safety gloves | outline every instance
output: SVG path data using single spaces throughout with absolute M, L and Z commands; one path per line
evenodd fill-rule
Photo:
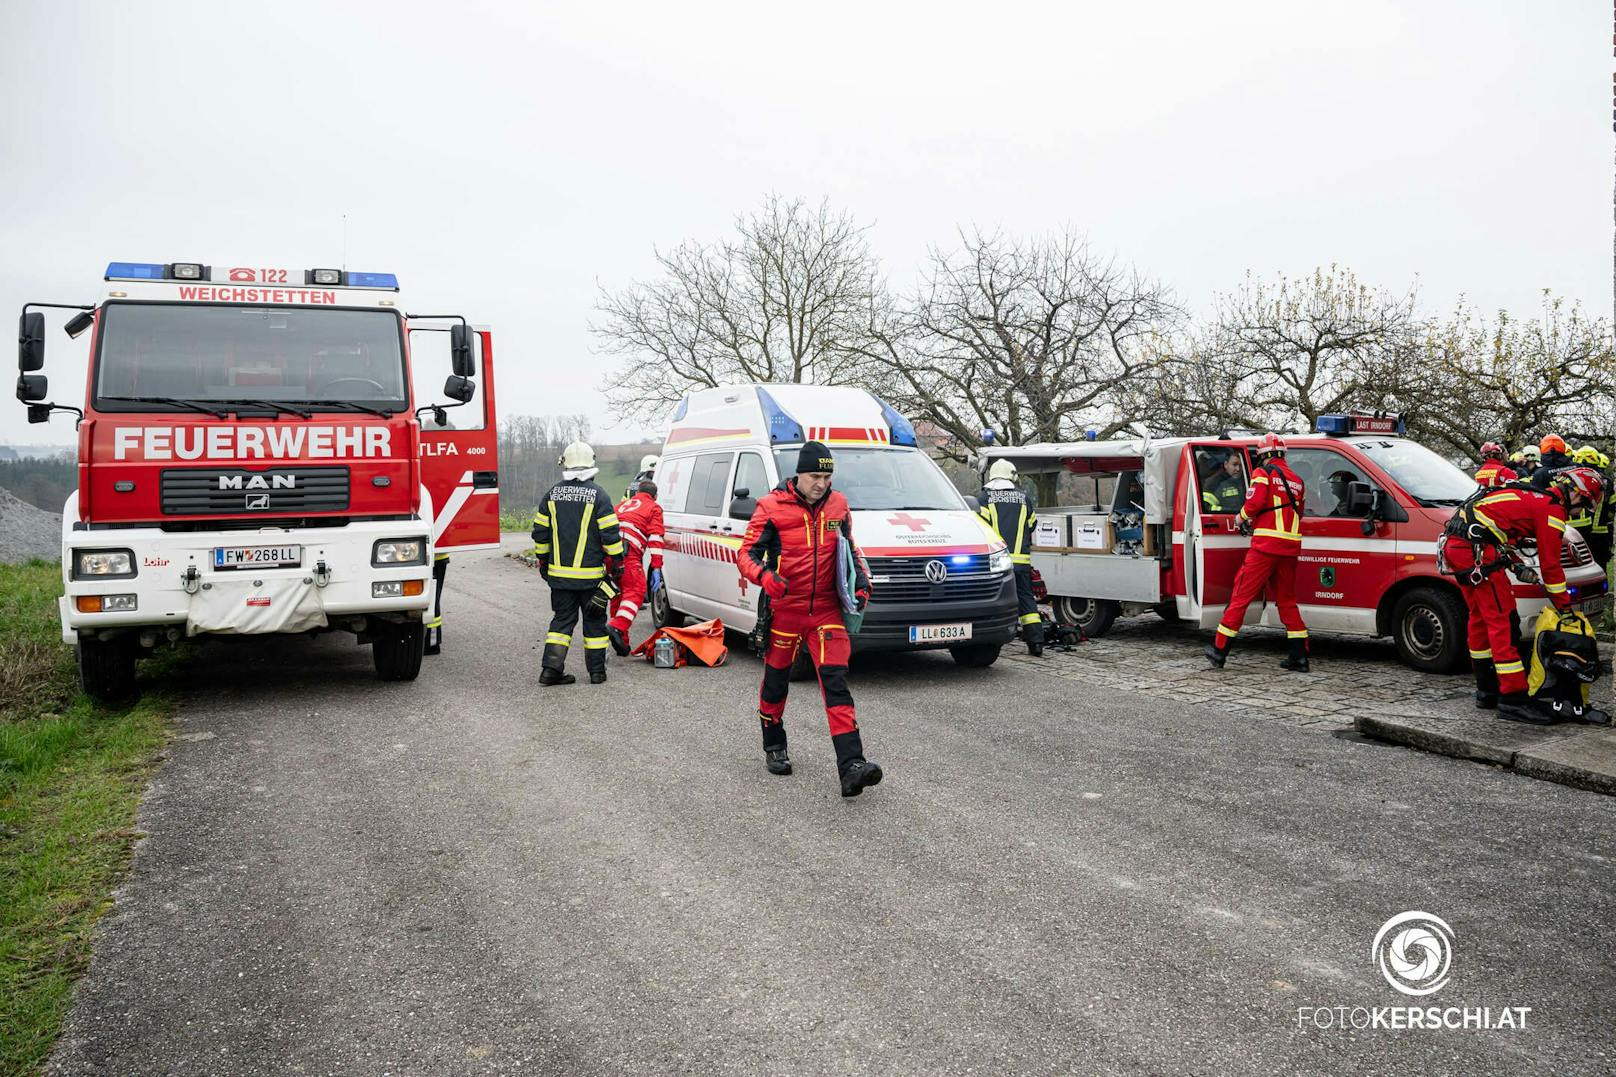
M 761 576 L 761 585 L 770 598 L 777 601 L 787 595 L 788 589 L 786 581 L 777 573 L 770 569 L 764 569 Z

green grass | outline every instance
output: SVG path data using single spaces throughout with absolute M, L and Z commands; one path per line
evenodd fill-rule
M 77 978 L 88 967 L 93 931 L 131 862 L 136 808 L 166 737 L 167 699 L 149 689 L 141 701 L 120 708 L 95 705 L 78 691 L 72 651 L 61 643 L 55 600 L 61 590 L 59 566 L 38 560 L 25 565 L 0 565 L 0 1074 L 39 1071 L 58 1034 Z M 173 666 L 173 655 L 141 664 L 143 675 Z

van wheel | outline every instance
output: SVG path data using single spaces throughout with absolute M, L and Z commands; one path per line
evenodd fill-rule
M 83 691 L 93 699 L 103 702 L 117 702 L 126 700 L 135 694 L 136 649 L 132 640 L 124 638 L 103 639 L 80 638 L 76 652 L 80 685 Z
M 950 647 L 949 652 L 958 665 L 968 668 L 986 668 L 992 665 L 1000 655 L 1001 645 L 979 644 L 975 645 Z
M 1090 639 L 1101 637 L 1110 629 L 1119 611 L 1119 603 L 1114 600 L 1062 597 L 1052 599 L 1052 609 L 1058 622 L 1077 626 Z
M 1399 655 L 1404 663 L 1423 672 L 1447 672 L 1459 668 L 1467 652 L 1466 633 L 1468 614 L 1463 600 L 1450 591 L 1432 587 L 1420 587 L 1408 591 L 1397 600 L 1392 612 L 1391 629 Z
M 649 597 L 649 604 L 653 628 L 661 628 L 671 626 L 680 627 L 683 623 L 682 616 L 672 608 L 665 582 L 664 586 L 651 593 Z
M 425 632 L 422 622 L 410 622 L 405 624 L 387 625 L 372 644 L 373 661 L 378 676 L 385 681 L 414 681 L 418 676 L 423 659 Z

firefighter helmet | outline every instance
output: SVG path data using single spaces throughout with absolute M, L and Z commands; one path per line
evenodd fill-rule
M 590 469 L 595 467 L 595 453 L 591 446 L 581 441 L 576 441 L 567 445 L 562 452 L 559 462 L 561 467 L 566 470 Z
M 1590 503 L 1598 502 L 1604 493 L 1604 479 L 1591 468 L 1578 466 L 1571 468 L 1557 474 L 1553 481 L 1555 486 L 1563 490 L 1567 497 L 1574 495 L 1581 497 Z
M 1286 451 L 1286 445 L 1283 439 L 1276 433 L 1270 432 L 1264 434 L 1259 440 L 1256 446 L 1255 451 L 1258 457 L 1264 457 L 1272 455 L 1283 455 Z
M 989 469 L 988 475 L 989 481 L 1004 479 L 1014 482 L 1018 477 L 1018 473 L 1014 464 L 1006 459 L 998 459 L 993 462 Z
M 641 459 L 639 466 L 639 473 L 648 477 L 654 473 L 658 467 L 661 459 L 655 454 L 646 454 Z
M 1555 434 L 1544 435 L 1539 444 L 1539 453 L 1546 454 L 1552 452 L 1566 453 L 1568 448 L 1563 438 Z
M 1529 445 L 1522 448 L 1522 455 L 1524 460 L 1535 463 L 1540 462 L 1540 454 L 1538 448 L 1534 446 Z
M 1590 445 L 1583 445 L 1570 455 L 1574 464 L 1597 467 L 1600 454 L 1598 450 Z
M 1481 446 L 1480 452 L 1483 459 L 1492 459 L 1503 460 L 1505 456 L 1505 451 L 1502 445 L 1496 441 L 1488 441 Z

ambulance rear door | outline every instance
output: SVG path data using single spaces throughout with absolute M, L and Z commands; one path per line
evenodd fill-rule
M 1249 486 L 1249 467 L 1242 445 L 1224 440 L 1189 443 L 1182 449 L 1180 501 L 1176 507 L 1183 524 L 1186 617 L 1205 629 L 1217 625 L 1232 594 L 1234 581 L 1251 541 L 1237 531 L 1237 515 Z M 1257 623 L 1262 606 L 1255 602 L 1247 614 L 1246 623 Z
M 415 404 L 421 428 L 419 453 L 422 482 L 431 497 L 434 515 L 433 536 L 436 553 L 498 548 L 500 536 L 498 446 L 491 330 L 485 326 L 467 326 L 458 318 L 412 318 L 408 329 Z M 451 398 L 452 387 L 471 394 L 464 403 Z M 443 405 L 441 426 L 431 405 Z

